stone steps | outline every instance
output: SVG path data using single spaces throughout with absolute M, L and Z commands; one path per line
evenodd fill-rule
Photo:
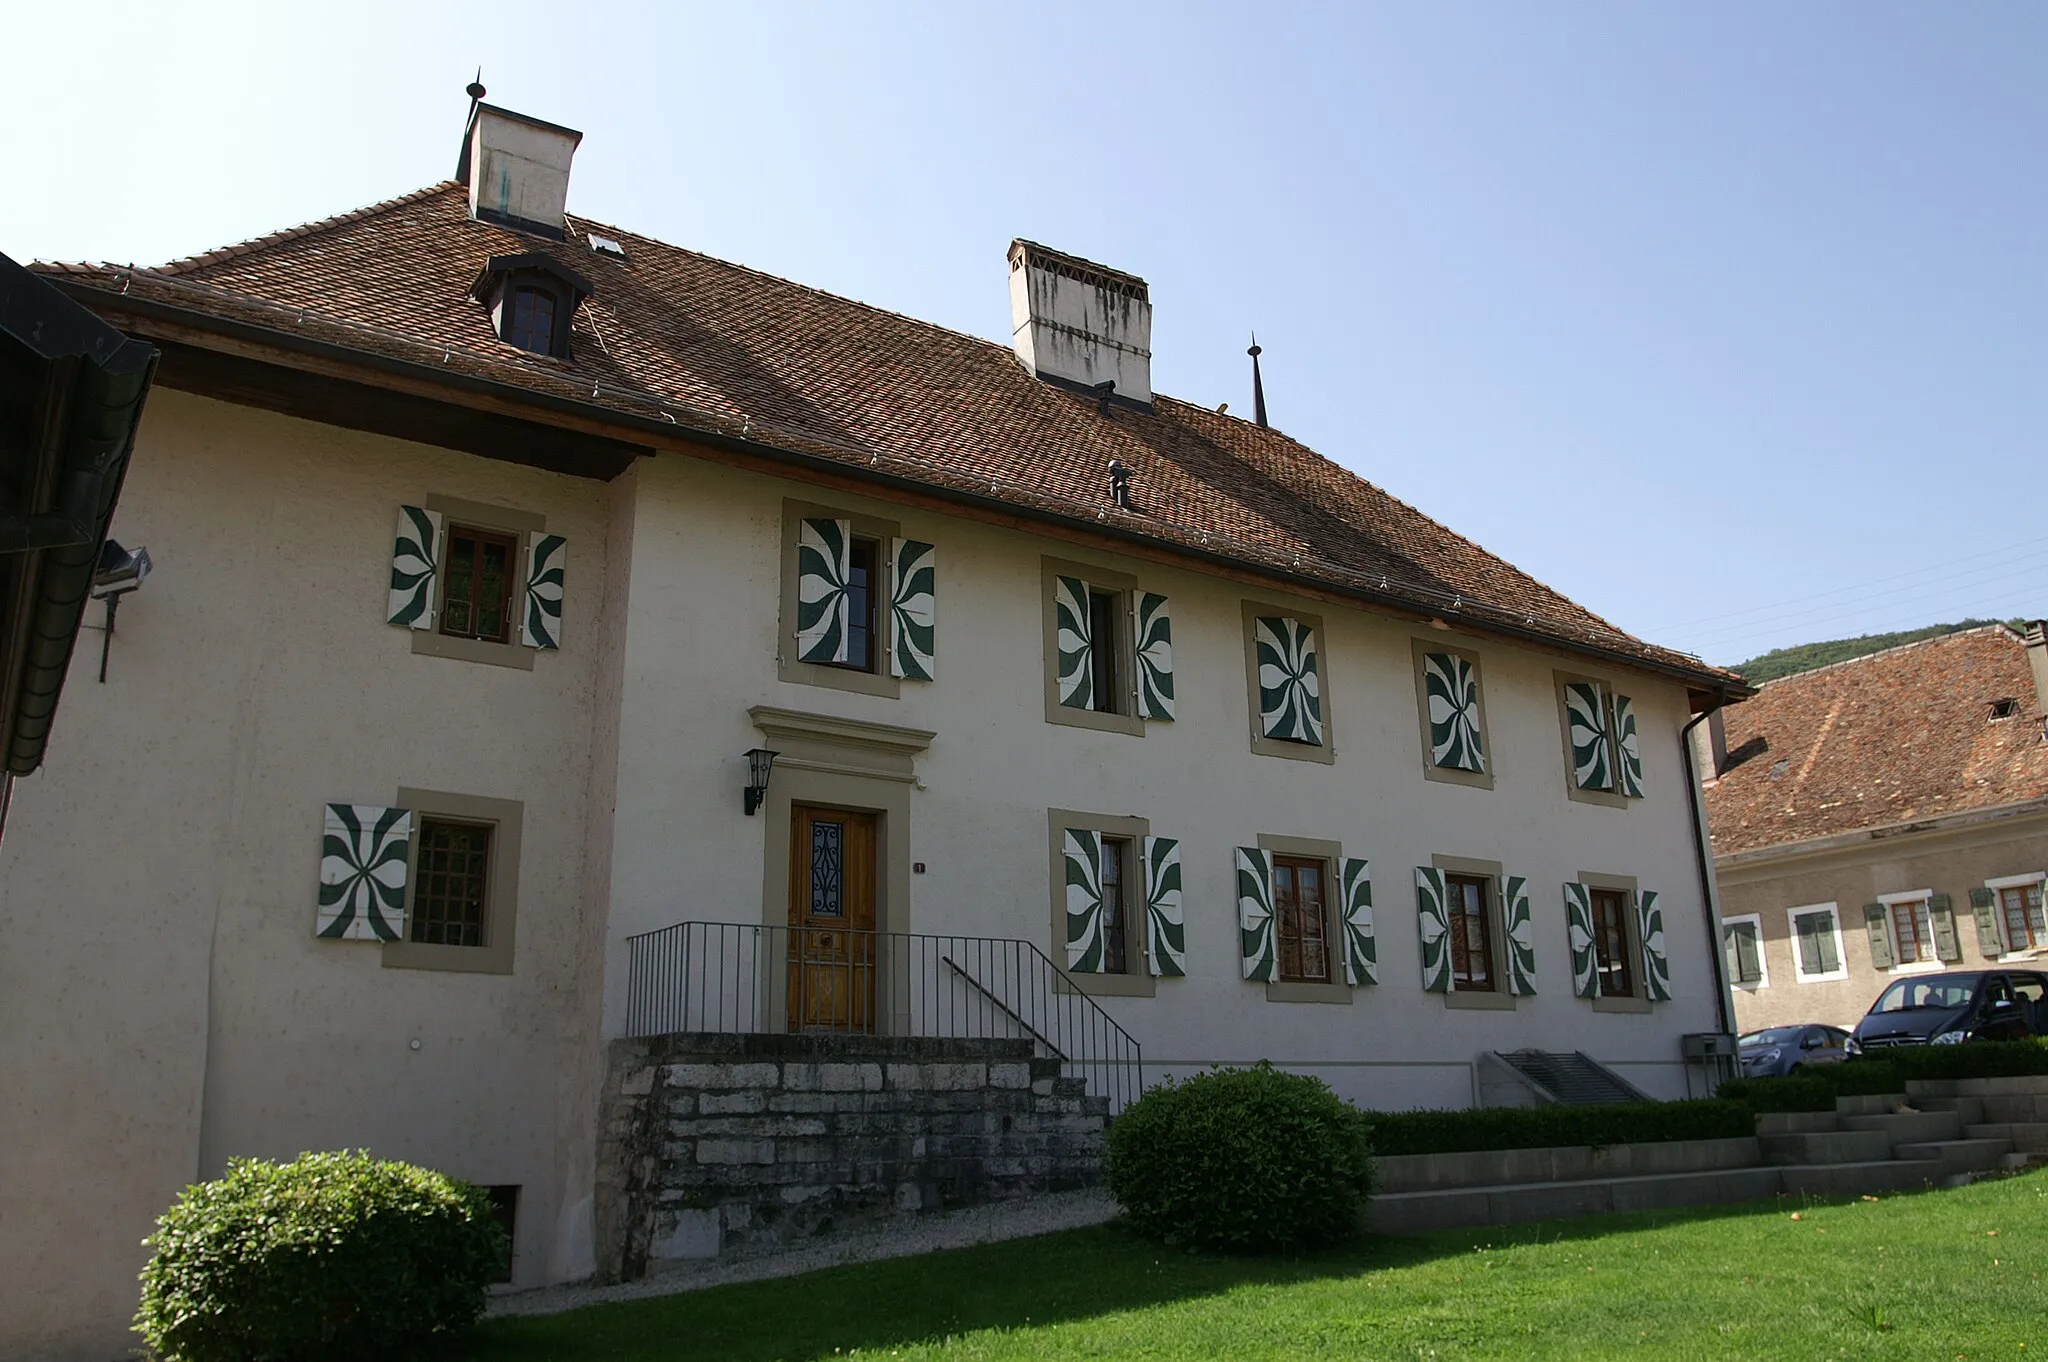
M 1834 1198 L 1916 1190 L 1941 1184 L 1948 1175 L 1940 1161 L 1885 1158 L 1868 1161 L 1785 1167 L 1778 1169 L 1782 1176 L 1782 1190 L 1789 1195 L 1822 1198 Z
M 1759 1137 L 1766 1163 L 1781 1165 L 1811 1165 L 1844 1164 L 1882 1160 L 1893 1156 L 1895 1141 L 1885 1130 L 1843 1130 L 1837 1129 Z
M 1907 1111 L 1872 1115 L 1843 1116 L 1836 1118 L 1844 1131 L 1882 1131 L 1896 1144 L 1958 1139 L 1963 1135 L 1961 1114 L 1950 1111 Z
M 1438 1189 L 1376 1195 L 1369 1204 L 1367 1218 L 1370 1228 L 1379 1233 L 1410 1233 L 1469 1225 L 1522 1223 L 1616 1212 L 1761 1200 L 1780 1190 L 1781 1168 L 1751 1167 L 1625 1177 Z
M 2010 1141 L 2002 1139 L 1952 1139 L 1923 1142 L 1900 1143 L 1896 1149 L 1896 1157 L 1903 1161 L 1931 1161 L 1939 1164 L 1946 1175 L 1953 1175 L 1991 1171 L 2003 1167 L 2005 1158 L 2014 1152 Z
M 2014 1122 L 1992 1123 L 1979 1122 L 1967 1124 L 1963 1132 L 1968 1138 L 2003 1140 L 2009 1142 L 2013 1150 L 2021 1154 L 2034 1154 L 2048 1156 L 2048 1122 Z

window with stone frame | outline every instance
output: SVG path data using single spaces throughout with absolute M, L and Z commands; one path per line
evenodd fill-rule
M 1327 929 L 1327 865 L 1320 859 L 1275 854 L 1272 859 L 1274 923 L 1278 981 L 1285 983 L 1329 983 L 1332 977 Z
M 1451 873 L 1444 875 L 1452 990 L 1459 992 L 1492 992 L 1498 989 L 1493 968 L 1493 946 L 1491 937 L 1490 882 L 1484 877 Z
M 414 872 L 414 895 L 409 918 L 408 939 L 414 943 L 479 948 L 488 944 L 491 826 L 422 816 L 419 822 L 417 862 Z
M 1629 921 L 1632 911 L 1630 896 L 1621 891 L 1594 887 L 1589 890 L 1599 997 L 1636 997 L 1636 987 Z

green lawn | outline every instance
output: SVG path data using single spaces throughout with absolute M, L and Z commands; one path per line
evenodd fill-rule
M 1141 1357 L 1230 1362 L 1250 1357 L 1549 1357 L 1970 1359 L 2048 1354 L 2048 1171 L 1945 1191 L 1835 1204 L 1773 1206 L 1658 1213 L 1373 1241 L 1347 1251 L 1288 1259 L 1215 1259 L 1164 1250 L 1113 1226 L 543 1317 L 493 1320 L 482 1327 L 468 1356 L 492 1362 L 713 1358 L 747 1362 L 848 1357 L 1016 1359 Z

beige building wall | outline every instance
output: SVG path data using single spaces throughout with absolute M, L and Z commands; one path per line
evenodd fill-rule
M 1025 938 L 1063 962 L 1048 916 L 1047 818 L 1053 808 L 1142 820 L 1183 845 L 1188 976 L 1103 1005 L 1144 1047 L 1147 1077 L 1269 1057 L 1370 1106 L 1468 1105 L 1478 1052 L 1531 1046 L 1592 1053 L 1656 1096 L 1683 1093 L 1678 1035 L 1717 1028 L 1711 934 L 1697 876 L 1678 735 L 1688 707 L 1679 684 L 1266 590 L 1053 538 L 668 454 L 600 484 L 164 391 L 153 397 L 114 534 L 151 550 L 157 572 L 122 611 L 106 686 L 94 683 L 97 637 L 83 639 L 46 769 L 19 787 L 0 866 L 9 949 L 0 959 L 0 1063 L 13 1099 L 0 1110 L 1 1356 L 100 1357 L 125 1347 L 144 1232 L 185 1183 L 218 1174 L 227 1159 L 361 1145 L 483 1183 L 521 1185 L 517 1284 L 572 1279 L 592 1269 L 590 1193 L 602 1039 L 624 1028 L 627 936 L 685 920 L 783 922 L 790 796 L 884 810 L 885 929 Z M 380 946 L 313 938 L 322 806 L 393 803 L 401 786 L 522 802 L 515 966 L 511 975 L 387 969 Z M 790 500 L 889 521 L 937 547 L 937 680 L 902 683 L 895 698 L 781 679 L 782 537 Z M 538 515 L 569 541 L 564 646 L 524 670 L 415 654 L 411 631 L 384 623 L 396 507 L 452 497 Z M 1330 1001 L 1280 1002 L 1240 977 L 1233 850 L 1264 838 L 1329 842 L 1372 863 L 1381 982 Z M 1045 721 L 1045 558 L 1095 565 L 1171 597 L 1178 720 L 1124 734 Z M 1413 870 L 1448 858 L 1497 863 L 1532 886 L 1538 993 L 1501 1010 L 1454 1007 L 1421 989 Z M 1675 999 L 1638 1013 L 1599 1012 L 1572 994 L 1561 883 L 1608 876 L 1661 893 Z M 1255 753 L 1244 650 L 1247 599 L 1320 616 L 1329 764 Z M 759 706 L 932 733 L 908 781 L 782 771 L 760 816 L 741 813 L 745 750 L 767 743 L 748 712 Z M 1636 700 L 1648 797 L 1612 807 L 1568 797 L 1557 672 L 1601 678 Z M 1492 789 L 1426 779 L 1414 673 L 1416 639 L 1464 648 L 1482 665 Z
M 1290 603 L 1324 619 L 1325 709 L 1336 760 L 1327 765 L 1254 753 L 1240 603 L 1290 604 L 1287 596 L 1056 540 L 679 458 L 641 465 L 621 730 L 606 1033 L 625 1024 L 626 936 L 686 920 L 786 922 L 784 881 L 763 882 L 773 842 L 789 837 L 774 801 L 756 818 L 741 813 L 745 750 L 767 744 L 746 713 L 755 704 L 935 732 L 909 795 L 904 861 L 924 863 L 891 930 L 1022 937 L 1063 961 L 1049 930 L 1045 827 L 1050 808 L 1138 818 L 1182 842 L 1189 977 L 1159 981 L 1153 997 L 1109 997 L 1103 1006 L 1143 1044 L 1147 1076 L 1265 1058 L 1326 1077 L 1342 1094 L 1373 1106 L 1469 1105 L 1477 1052 L 1531 1046 L 1589 1051 L 1654 1094 L 1681 1095 L 1678 1034 L 1716 1028 L 1711 936 L 1698 884 L 1677 734 L 1688 716 L 1682 688 L 1525 649 L 1390 621 L 1322 600 Z M 903 683 L 896 699 L 778 680 L 776 664 L 784 499 L 893 521 L 937 547 L 937 679 Z M 1382 983 L 1353 991 L 1347 1004 L 1268 1002 L 1264 987 L 1241 979 L 1232 850 L 1267 835 L 1321 839 L 1372 861 Z M 1178 718 L 1135 735 L 1047 724 L 1044 713 L 1043 558 L 1092 563 L 1171 597 Z M 1496 861 L 1533 884 L 1539 993 L 1507 1011 L 1460 1010 L 1421 990 L 1413 870 L 1444 854 Z M 1630 877 L 1662 894 L 1677 998 L 1642 1015 L 1597 1014 L 1572 992 L 1561 883 L 1601 874 Z M 1637 700 L 1649 797 L 1615 809 L 1569 799 L 1553 674 L 1560 669 L 1603 677 Z M 1495 786 L 1491 791 L 1425 780 L 1410 641 L 1419 636 L 1459 644 L 1482 657 Z M 697 590 L 645 591 L 647 582 L 702 582 Z
M 609 528 L 605 485 L 313 424 L 163 389 L 152 396 L 113 534 L 150 550 L 157 570 L 120 612 L 105 686 L 96 683 L 99 635 L 82 634 L 46 768 L 18 785 L 0 861 L 0 908 L 9 948 L 0 954 L 0 1068 L 9 1091 L 0 1118 L 0 1357 L 115 1356 L 127 1350 L 144 1232 L 185 1184 L 218 1174 L 229 1157 L 360 1146 L 486 1183 L 521 1185 L 519 1282 L 534 1283 L 586 1270 L 594 1024 L 583 934 L 603 906 L 583 899 L 588 789 Z M 385 968 L 377 943 L 318 941 L 313 935 L 324 804 L 391 804 L 401 785 L 524 802 L 515 968 L 510 976 Z M 435 494 L 539 513 L 569 541 L 571 609 L 563 648 L 526 671 L 413 654 L 410 631 L 384 623 L 396 507 Z
M 1942 969 L 1972 969 L 2022 956 L 1988 956 L 1981 948 L 1969 892 L 2008 878 L 2048 874 L 2048 812 L 2037 811 L 2030 816 L 1988 819 L 1976 815 L 1954 828 L 1904 834 L 1805 853 L 1724 857 L 1717 866 L 1723 922 L 1753 917 L 1761 927 L 1765 980 L 1734 988 L 1738 1023 L 1743 1031 L 1784 1024 L 1815 1022 L 1853 1028 L 1892 978 Z M 1949 895 L 1954 913 L 1960 961 L 1876 968 L 1863 908 L 1888 896 L 1918 891 Z M 1844 978 L 1809 982 L 1799 978 L 1790 918 L 1793 909 L 1830 904 L 1837 908 Z

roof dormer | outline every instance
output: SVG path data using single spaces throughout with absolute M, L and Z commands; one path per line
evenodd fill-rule
M 501 341 L 532 353 L 564 360 L 570 359 L 570 323 L 576 308 L 593 291 L 589 280 L 542 252 L 491 256 L 472 284 L 470 294 L 489 308 L 494 332 Z

